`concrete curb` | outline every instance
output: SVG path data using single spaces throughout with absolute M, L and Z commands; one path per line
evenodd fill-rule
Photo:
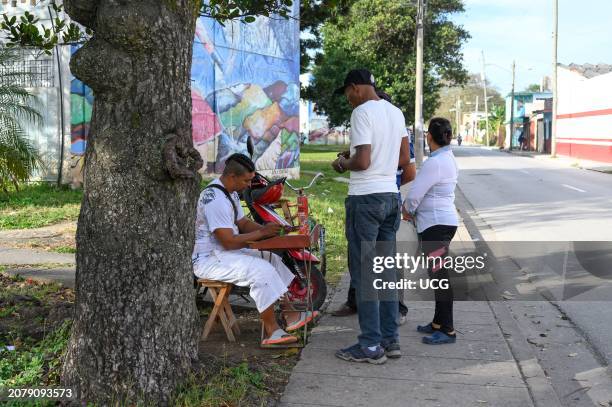
M 527 386 L 533 402 L 536 407 L 557 407 L 562 405 L 548 378 L 538 362 L 531 348 L 508 309 L 503 302 L 488 302 L 491 309 L 506 340 L 508 346 L 519 367 L 522 376 Z
M 528 152 L 523 152 L 514 150 L 510 151 L 506 149 L 498 150 L 509 154 L 524 157 L 553 162 L 562 165 L 569 167 L 574 168 L 599 172 L 608 174 L 612 174 L 612 166 L 603 162 L 601 163 L 569 157 L 560 156 L 553 158 L 548 154 Z
M 21 249 L 17 249 L 4 247 L 0 247 L 0 265 L 28 265 L 51 264 L 75 264 L 76 262 L 74 254 L 65 254 L 42 251 L 43 250 Z

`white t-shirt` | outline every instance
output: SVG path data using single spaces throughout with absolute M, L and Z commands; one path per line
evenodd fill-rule
M 351 157 L 355 154 L 357 145 L 371 145 L 371 162 L 369 168 L 363 171 L 351 171 L 348 195 L 363 195 L 388 192 L 397 193 L 398 189 L 396 183 L 396 173 L 398 166 L 399 154 L 402 138 L 407 136 L 404 116 L 400 109 L 382 99 L 377 101 L 371 100 L 354 109 L 351 116 L 351 126 L 350 149 Z
M 198 202 L 196 218 L 196 236 L 193 254 L 192 258 L 195 260 L 199 255 L 200 258 L 208 256 L 214 250 L 224 251 L 222 246 L 215 237 L 213 233 L 216 229 L 224 228 L 233 229 L 234 235 L 239 234 L 239 230 L 234 220 L 234 210 L 231 203 L 223 192 L 215 188 L 206 188 L 201 192 Z M 245 216 L 237 192 L 230 193 L 234 201 L 237 211 L 237 220 L 241 219 Z M 214 184 L 223 185 L 219 179 L 215 179 L 209 185 Z

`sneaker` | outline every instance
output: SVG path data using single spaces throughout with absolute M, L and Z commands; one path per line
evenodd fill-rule
M 338 350 L 335 354 L 338 358 L 348 361 L 359 362 L 365 362 L 373 364 L 382 364 L 386 362 L 387 358 L 385 355 L 385 350 L 381 346 L 377 346 L 373 352 L 367 348 L 363 348 L 358 344 L 353 345 L 353 346 L 343 349 Z
M 452 344 L 456 342 L 456 335 L 451 336 L 441 331 L 436 331 L 430 336 L 426 336 L 422 338 L 422 342 L 426 344 L 433 345 L 448 344 Z
M 331 315 L 335 317 L 344 317 L 348 316 L 355 315 L 357 312 L 356 308 L 351 307 L 346 304 L 342 304 L 340 307 L 335 310 L 331 312 Z
M 385 355 L 389 358 L 400 358 L 402 355 L 399 343 L 395 342 L 390 342 L 392 343 L 385 344 L 385 343 L 381 344 L 385 352 Z
M 433 323 L 430 323 L 426 325 L 418 325 L 417 327 L 417 331 L 421 333 L 432 334 L 437 331 L 439 331 L 439 329 L 434 328 L 432 324 Z
M 405 324 L 407 321 L 407 315 L 401 314 L 400 315 L 398 323 L 400 326 Z

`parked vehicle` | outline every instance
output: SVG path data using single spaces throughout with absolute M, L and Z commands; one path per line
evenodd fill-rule
M 286 231 L 299 231 L 299 233 L 308 234 L 316 224 L 309 212 L 308 197 L 305 192 L 324 174 L 317 173 L 308 186 L 298 188 L 291 185 L 285 177 L 274 180 L 269 179 L 258 172 L 249 187 L 242 192 L 242 197 L 248 208 L 253 221 L 262 224 L 273 222 L 284 226 Z M 318 244 L 318 256 L 307 250 L 288 249 L 277 251 L 285 264 L 296 276 L 289 288 L 290 299 L 296 301 L 305 301 L 307 294 L 307 265 L 310 261 L 310 274 L 311 296 L 314 309 L 319 309 L 324 303 L 327 293 L 327 288 L 325 278 L 326 269 L 325 236 L 325 230 L 322 226 Z M 282 199 L 285 185 L 297 194 L 297 202 L 294 204 Z M 249 139 L 248 145 L 249 155 L 253 154 L 253 146 Z M 276 210 L 282 210 L 282 215 Z M 298 224 L 294 226 L 295 219 Z

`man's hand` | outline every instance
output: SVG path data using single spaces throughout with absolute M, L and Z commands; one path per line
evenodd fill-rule
M 350 151 L 348 150 L 341 152 L 337 154 L 337 157 L 343 157 L 347 159 L 351 158 L 350 157 Z
M 281 225 L 271 222 L 270 223 L 266 223 L 261 229 L 261 233 L 263 238 L 267 238 L 271 237 L 278 236 L 282 227 Z
M 403 221 L 414 222 L 414 218 L 413 217 L 406 209 L 402 204 L 402 219 L 405 220 Z
M 344 158 L 342 157 L 338 157 L 337 159 L 332 162 L 332 164 L 331 164 L 334 170 L 339 173 L 343 173 L 346 172 L 346 169 L 340 165 L 340 161 Z

